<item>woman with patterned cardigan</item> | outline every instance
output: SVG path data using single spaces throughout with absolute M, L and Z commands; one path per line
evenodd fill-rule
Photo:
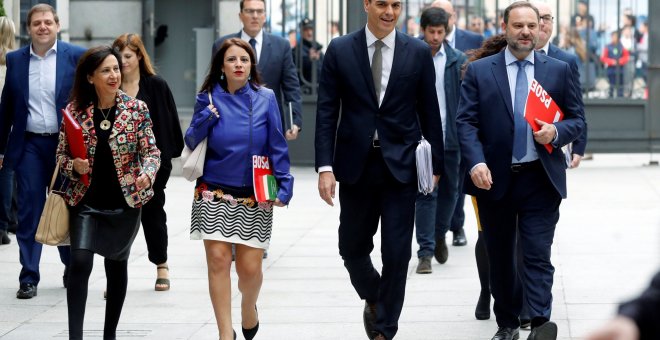
M 70 207 L 71 221 L 71 259 L 67 295 L 69 339 L 82 339 L 82 332 L 89 277 L 91 273 L 95 253 L 103 256 L 108 284 L 104 334 L 103 339 L 114 339 L 127 288 L 127 263 L 131 246 L 139 228 L 141 207 L 153 197 L 154 193 L 151 187 L 160 165 L 160 152 L 156 146 L 151 120 L 145 103 L 127 95 L 119 89 L 121 82 L 121 55 L 109 46 L 100 46 L 89 50 L 82 56 L 77 67 L 73 88 L 67 109 L 74 119 L 82 128 L 83 142 L 87 152 L 87 159 L 73 158 L 63 124 L 60 131 L 57 159 L 61 173 L 68 178 L 65 188 L 65 200 Z M 81 180 L 81 175 L 87 175 L 88 181 Z

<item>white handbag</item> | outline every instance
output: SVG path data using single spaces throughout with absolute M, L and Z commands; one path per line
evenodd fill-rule
M 193 181 L 202 176 L 204 167 L 207 148 L 207 138 L 205 138 L 192 150 L 186 146 L 182 152 L 181 157 L 183 165 L 182 168 L 182 176 L 189 181 Z M 210 91 L 208 93 L 209 103 L 212 103 L 212 99 Z

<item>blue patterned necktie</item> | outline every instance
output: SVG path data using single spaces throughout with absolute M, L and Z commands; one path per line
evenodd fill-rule
M 258 61 L 256 45 L 256 39 L 252 38 L 249 41 L 249 43 L 251 46 L 255 54 L 255 58 Z
M 519 161 L 524 158 L 527 153 L 527 130 L 529 129 L 528 124 L 524 117 L 524 110 L 528 94 L 528 82 L 525 67 L 529 61 L 525 60 L 517 60 L 516 62 L 518 69 L 516 80 L 514 103 L 514 132 L 513 155 Z

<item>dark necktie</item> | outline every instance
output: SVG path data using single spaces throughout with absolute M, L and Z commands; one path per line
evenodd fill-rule
M 382 52 L 381 50 L 384 44 L 381 40 L 378 40 L 374 43 L 375 49 L 372 60 L 371 69 L 377 101 L 380 101 L 381 84 L 382 76 Z
M 249 41 L 249 43 L 251 46 L 253 50 L 255 55 L 255 59 L 259 60 L 258 59 L 256 45 L 256 39 L 252 38 Z
M 517 60 L 516 62 L 518 69 L 516 80 L 514 102 L 514 133 L 513 156 L 520 161 L 527 153 L 527 135 L 528 125 L 524 117 L 524 110 L 528 94 L 528 85 L 527 76 L 525 71 L 525 67 L 529 62 L 526 60 Z

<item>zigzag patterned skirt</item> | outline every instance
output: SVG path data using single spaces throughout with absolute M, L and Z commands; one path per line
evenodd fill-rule
M 230 190 L 204 183 L 199 183 L 195 189 L 194 201 L 192 206 L 190 239 L 199 240 L 204 239 L 222 241 L 230 243 L 242 244 L 256 248 L 268 249 L 272 230 L 272 203 L 257 203 L 254 197 L 240 197 Z

